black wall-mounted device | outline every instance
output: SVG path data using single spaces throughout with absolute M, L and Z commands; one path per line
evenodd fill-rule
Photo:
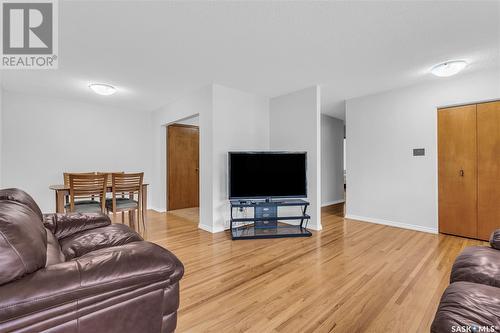
M 425 148 L 416 148 L 414 149 L 413 150 L 413 156 L 425 156 Z

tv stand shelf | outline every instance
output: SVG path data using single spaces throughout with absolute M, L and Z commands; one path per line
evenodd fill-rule
M 289 237 L 308 237 L 312 235 L 306 228 L 310 217 L 306 212 L 309 202 L 299 199 L 290 199 L 286 200 L 230 200 L 231 208 L 230 228 L 231 234 L 233 240 L 240 239 L 276 238 Z M 294 207 L 292 206 L 300 207 L 301 214 L 279 216 L 278 211 L 278 207 Z M 234 217 L 234 210 L 236 209 L 240 211 L 248 209 L 246 208 L 253 208 L 253 217 Z M 294 220 L 300 221 L 300 224 L 294 225 L 279 223 L 279 221 L 291 221 Z

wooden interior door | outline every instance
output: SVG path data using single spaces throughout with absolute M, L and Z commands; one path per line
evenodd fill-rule
M 473 238 L 477 238 L 477 155 L 476 132 L 476 105 L 447 108 L 438 110 L 438 152 L 439 232 Z
M 477 129 L 478 151 L 478 239 L 488 240 L 492 231 L 500 227 L 500 101 L 477 104 Z
M 167 204 L 168 210 L 172 210 L 199 206 L 199 128 L 195 126 L 178 124 L 174 124 L 167 127 L 167 190 L 168 188 Z

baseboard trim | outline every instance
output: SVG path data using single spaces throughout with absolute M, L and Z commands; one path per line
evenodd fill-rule
M 350 214 L 346 214 L 345 218 L 355 220 L 377 224 L 406 229 L 418 231 L 435 234 L 439 234 L 437 228 L 432 228 L 416 225 L 404 223 L 386 220 L 384 219 L 373 218 L 355 215 Z
M 324 207 L 337 204 L 342 203 L 346 202 L 345 201 L 343 198 L 342 200 L 338 200 L 324 203 L 320 206 L 323 207 Z
M 205 231 L 212 233 L 216 233 L 225 231 L 225 228 L 222 226 L 210 226 L 203 224 L 199 223 L 197 227 Z
M 323 229 L 321 225 L 320 226 L 316 225 L 307 225 L 307 229 L 309 229 L 317 231 L 321 231 Z
M 160 213 L 164 213 L 167 211 L 163 208 L 149 207 L 148 206 L 148 210 L 152 210 L 157 212 Z

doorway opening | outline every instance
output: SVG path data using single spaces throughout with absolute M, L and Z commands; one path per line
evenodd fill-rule
M 166 206 L 168 212 L 185 219 L 198 223 L 199 219 L 199 131 L 199 116 L 195 116 L 169 124 L 166 128 L 166 156 L 167 162 L 166 175 L 167 185 Z
M 330 215 L 344 216 L 346 186 L 345 181 L 346 166 L 345 163 L 345 146 L 346 142 L 345 129 L 345 124 L 344 120 L 321 114 L 321 199 L 322 211 Z

